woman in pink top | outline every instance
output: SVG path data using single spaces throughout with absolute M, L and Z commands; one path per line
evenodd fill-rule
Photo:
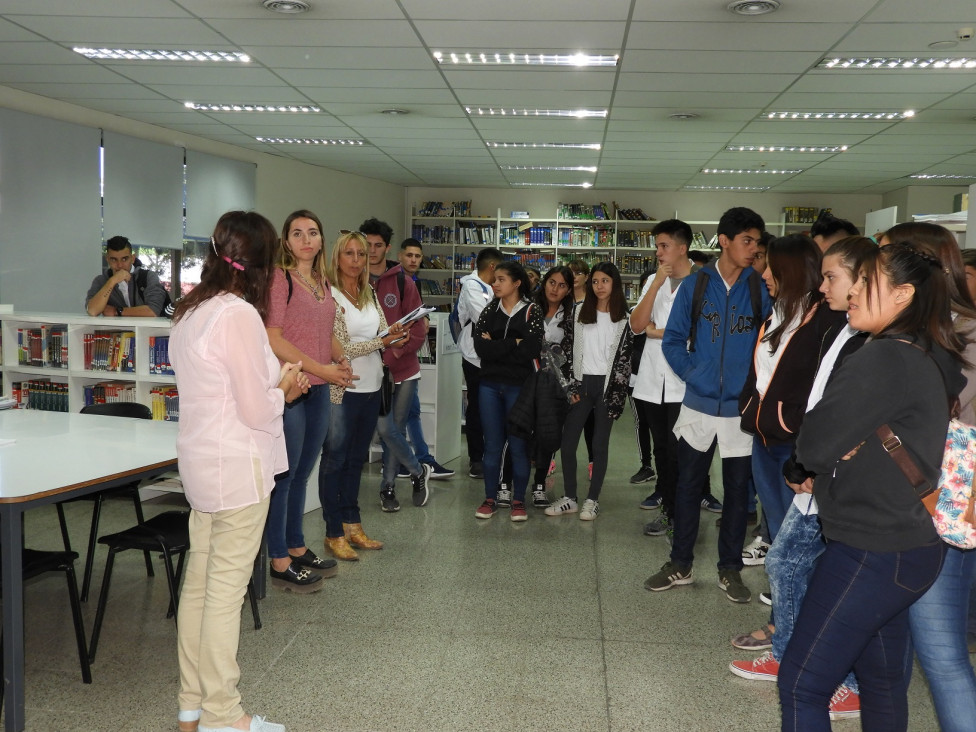
M 329 290 L 323 246 L 321 223 L 315 213 L 300 209 L 288 216 L 283 227 L 271 286 L 269 306 L 265 324 L 272 349 L 281 362 L 301 362 L 311 385 L 309 392 L 286 407 L 282 418 L 290 471 L 277 479 L 271 498 L 267 527 L 271 582 L 273 587 L 303 594 L 322 589 L 322 579 L 337 575 L 336 560 L 317 557 L 305 544 L 303 524 L 307 480 L 325 442 L 330 420 L 330 384 L 352 387 L 352 369 L 334 333 L 336 306 Z
M 178 651 L 181 681 L 179 723 L 181 731 L 226 732 L 237 730 L 284 732 L 285 727 L 244 713 L 237 685 L 241 674 L 237 663 L 241 606 L 263 532 L 275 475 L 288 469 L 282 426 L 283 408 L 310 387 L 299 363 L 280 366 L 270 347 L 264 325 L 276 238 L 274 229 L 264 217 L 252 212 L 235 211 L 224 214 L 217 223 L 199 283 L 176 307 L 170 343 L 170 354 L 182 400 L 177 449 L 185 495 L 192 509 L 189 520 L 190 546 L 178 615 Z

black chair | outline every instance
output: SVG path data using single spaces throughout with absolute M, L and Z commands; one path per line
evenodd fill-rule
M 44 551 L 24 548 L 22 552 L 23 581 L 27 581 L 46 573 L 59 571 L 65 573 L 70 605 L 73 619 L 83 681 L 86 685 L 92 683 L 89 657 L 74 566 L 74 562 L 78 557 L 77 553 L 69 551 Z M 0 706 L 3 702 L 3 685 L 0 683 Z M 2 656 L 2 639 L 0 639 L 0 656 Z
M 141 524 L 144 519 L 139 492 L 139 480 L 134 482 L 72 499 L 56 504 L 65 551 L 72 551 L 63 508 L 64 503 L 80 501 L 93 501 L 93 507 L 87 552 L 80 598 L 82 602 L 87 602 L 91 584 L 94 554 L 98 535 L 99 520 L 103 502 L 106 497 L 126 498 L 132 501 L 134 506 L 136 521 Z M 128 402 L 89 405 L 81 409 L 81 413 L 130 418 L 151 419 L 153 414 L 148 407 L 140 403 Z M 147 551 L 144 555 L 148 576 L 154 576 L 151 554 Z
M 167 511 L 124 531 L 101 537 L 98 542 L 107 546 L 109 550 L 88 652 L 90 662 L 94 661 L 108 597 L 109 588 L 116 555 L 125 550 L 140 550 L 146 552 L 161 551 L 170 595 L 170 602 L 166 617 L 175 618 L 179 600 L 179 585 L 183 570 L 186 552 L 189 548 L 189 511 Z M 248 591 L 255 630 L 262 628 L 253 581 L 248 582 Z M 172 562 L 174 554 L 178 559 L 175 571 Z

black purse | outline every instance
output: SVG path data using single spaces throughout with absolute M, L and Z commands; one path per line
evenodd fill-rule
M 385 416 L 392 411 L 394 387 L 395 386 L 391 370 L 384 364 L 382 368 L 383 374 L 380 390 L 380 405 L 379 416 Z

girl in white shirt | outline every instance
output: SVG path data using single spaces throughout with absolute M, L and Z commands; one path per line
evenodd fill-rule
M 585 300 L 575 308 L 572 328 L 564 328 L 563 349 L 567 358 L 567 376 L 571 377 L 573 403 L 566 418 L 560 451 L 564 478 L 564 496 L 544 511 L 553 517 L 579 511 L 581 520 L 593 521 L 599 513 L 598 499 L 607 468 L 610 433 L 613 423 L 622 413 L 627 396 L 631 366 L 632 333 L 620 275 L 616 266 L 609 262 L 601 262 L 594 266 L 587 281 Z M 580 511 L 577 502 L 576 452 L 585 422 L 592 413 L 594 418 L 593 467 L 588 494 Z

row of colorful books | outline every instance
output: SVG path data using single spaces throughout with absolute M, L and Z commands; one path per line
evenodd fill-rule
M 179 395 L 176 386 L 160 386 L 152 389 L 150 393 L 151 402 L 150 405 L 153 420 L 172 421 L 178 421 L 179 417 Z
M 640 274 L 653 268 L 656 266 L 656 258 L 632 255 L 619 255 L 617 265 L 621 274 Z
M 832 212 L 829 208 L 824 209 L 812 207 L 783 206 L 784 223 L 813 223 L 821 216 Z
M 44 325 L 34 328 L 18 328 L 17 335 L 17 342 L 18 364 L 40 367 L 68 368 L 68 341 L 66 325 Z
M 432 295 L 447 295 L 451 293 L 445 291 L 442 282 L 430 279 L 418 279 L 416 283 L 418 287 L 421 297 Z
M 654 238 L 649 230 L 620 230 L 617 234 L 617 247 L 634 247 L 653 248 L 655 245 Z
M 470 201 L 459 201 L 447 202 L 435 201 L 423 202 L 418 208 L 417 216 L 450 216 L 455 217 L 471 215 L 471 208 L 472 202 Z
M 169 336 L 149 336 L 149 374 L 157 374 L 172 375 L 175 373 L 170 363 L 168 350 L 169 342 Z
M 452 226 L 426 226 L 418 224 L 414 224 L 411 229 L 411 236 L 424 244 L 454 244 L 456 240 L 456 229 Z
M 552 245 L 553 239 L 553 226 L 533 226 L 523 229 L 520 227 L 512 226 L 501 228 L 502 244 L 506 246 Z
M 95 331 L 84 335 L 84 369 L 92 371 L 125 372 L 135 372 L 135 331 Z
M 614 247 L 614 234 L 613 229 L 607 228 L 579 227 L 559 228 L 559 246 L 568 247 Z
M 17 403 L 16 408 L 63 412 L 68 412 L 68 383 L 54 382 L 47 377 L 18 382 L 11 382 L 11 396 Z
M 99 404 L 126 402 L 136 402 L 136 387 L 133 382 L 121 381 L 106 381 L 93 384 L 83 385 L 83 402 L 84 406 Z
M 464 245 L 495 246 L 496 241 L 496 231 L 494 226 L 486 225 L 466 225 L 458 228 L 458 243 Z
M 542 252 L 538 250 L 527 250 L 507 254 L 508 258 L 518 261 L 524 266 L 530 266 L 537 267 L 543 274 L 556 264 L 555 252 Z
M 557 211 L 558 218 L 565 219 L 594 220 L 612 220 L 613 218 L 609 208 L 605 203 L 601 203 L 593 205 L 587 204 L 571 204 L 559 203 Z

